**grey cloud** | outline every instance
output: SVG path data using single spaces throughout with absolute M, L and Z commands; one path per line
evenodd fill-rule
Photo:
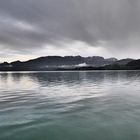
M 94 46 L 98 46 L 99 41 L 104 41 L 108 42 L 108 46 L 102 46 L 111 50 L 115 50 L 122 47 L 126 48 L 129 47 L 129 42 L 133 42 L 135 36 L 138 40 L 140 37 L 140 0 L 0 0 L 0 44 L 4 45 L 10 49 L 13 49 L 21 51 L 33 49 L 37 49 L 46 44 L 55 44 L 59 42 L 66 42 L 78 40 L 79 41 L 85 42 Z M 28 27 L 23 28 L 16 23 L 22 23 L 31 26 L 31 31 Z M 139 45 L 139 41 L 136 42 L 135 41 L 133 47 L 138 48 L 137 42 Z

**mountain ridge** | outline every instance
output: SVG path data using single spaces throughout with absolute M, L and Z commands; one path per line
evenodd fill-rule
M 131 69 L 132 65 L 134 69 L 135 68 L 139 68 L 139 66 L 136 66 L 134 67 L 135 64 L 139 64 L 136 60 L 129 58 L 125 59 L 121 59 L 119 60 L 115 58 L 106 58 L 99 56 L 81 57 L 83 56 L 44 56 L 42 57 L 41 57 L 33 59 L 26 61 L 14 61 L 10 63 L 6 62 L 0 64 L 0 71 L 31 71 L 50 70 L 69 70 L 67 69 L 74 70 L 82 70 L 82 68 L 86 70 L 87 69 L 105 69 L 103 70 L 110 69 Z M 135 63 L 133 64 L 130 62 L 134 61 Z

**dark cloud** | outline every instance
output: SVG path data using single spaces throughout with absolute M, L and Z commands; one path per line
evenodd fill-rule
M 140 45 L 140 1 L 138 0 L 0 0 L 0 47 L 3 51 L 4 46 L 9 50 L 15 50 L 20 53 L 25 53 L 34 51 L 44 47 L 45 45 L 50 44 L 60 47 L 59 43 L 67 44 L 75 41 L 79 41 L 87 43 L 91 46 L 96 47 L 101 46 L 107 50 L 113 53 L 118 51 L 119 53 L 120 47 L 123 51 L 125 49 L 128 54 L 132 51 L 132 46 L 136 51 L 140 50 L 139 43 Z M 100 42 L 106 42 L 105 44 Z

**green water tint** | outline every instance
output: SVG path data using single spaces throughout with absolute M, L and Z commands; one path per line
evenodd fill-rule
M 140 140 L 140 76 L 140 71 L 114 71 L 98 72 L 31 72 L 9 73 L 0 73 L 0 140 L 133 140 Z

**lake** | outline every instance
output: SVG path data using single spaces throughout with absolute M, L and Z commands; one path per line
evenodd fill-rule
M 14 72 L 0 73 L 0 140 L 140 140 L 140 71 L 92 71 L 88 72 Z

